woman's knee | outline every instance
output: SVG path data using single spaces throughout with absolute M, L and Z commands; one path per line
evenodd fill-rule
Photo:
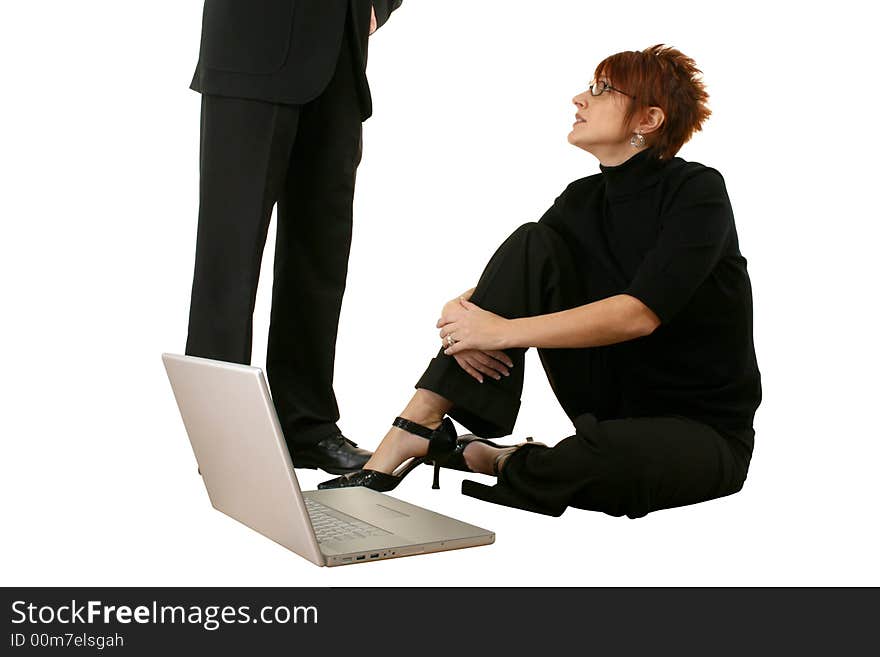
M 501 245 L 500 249 L 507 252 L 513 249 L 519 250 L 526 248 L 533 241 L 532 236 L 538 231 L 536 222 L 529 222 L 521 225 L 510 234 Z
M 562 239 L 558 232 L 553 228 L 546 224 L 537 222 L 526 222 L 513 231 L 508 239 L 513 240 L 521 240 L 545 245 L 549 244 L 556 245 L 562 243 Z
M 512 232 L 511 236 L 525 236 L 529 234 L 534 231 L 540 224 L 537 222 L 526 222 L 521 225 L 516 229 Z

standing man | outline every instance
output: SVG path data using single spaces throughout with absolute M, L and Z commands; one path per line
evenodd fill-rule
M 337 329 L 350 249 L 355 172 L 360 161 L 362 122 L 371 115 L 371 97 L 365 73 L 369 35 L 384 23 L 403 0 L 205 0 L 200 55 L 191 88 L 201 93 L 200 207 L 186 354 L 246 364 L 251 358 L 253 312 L 262 256 L 273 206 L 278 205 L 273 293 L 267 355 L 267 372 L 278 416 L 296 467 L 317 468 L 340 474 L 362 468 L 370 454 L 342 436 L 336 424 L 340 416 L 332 386 Z

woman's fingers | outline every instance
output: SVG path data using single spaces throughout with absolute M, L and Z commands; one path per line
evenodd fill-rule
M 483 352 L 491 357 L 505 364 L 507 367 L 512 368 L 514 365 L 512 360 L 504 351 L 492 350 L 491 351 Z
M 501 376 L 509 376 L 509 371 L 504 363 L 489 355 L 485 352 L 479 351 L 475 351 L 472 360 L 478 362 L 482 366 L 478 369 L 488 375 L 500 381 Z
M 472 349 L 472 348 L 465 339 L 454 343 L 451 347 L 449 347 L 444 350 L 444 354 L 449 356 L 453 356 L 462 352 Z
M 460 355 L 456 358 L 462 358 L 466 360 L 470 366 L 483 374 L 491 377 L 497 380 L 500 379 L 500 373 L 487 362 L 485 357 L 481 359 L 478 351 L 470 351 L 465 354 Z
M 454 334 L 457 325 L 455 322 L 451 322 L 444 325 L 441 329 L 439 334 L 441 339 L 445 340 L 446 337 L 451 334 Z
M 488 376 L 496 380 L 500 380 L 503 376 L 509 375 L 504 364 L 482 352 L 477 350 L 468 350 L 454 356 L 459 365 L 470 375 L 482 383 L 484 376 Z
M 483 383 L 483 377 L 480 372 L 475 369 L 468 361 L 467 359 L 461 356 L 455 356 L 456 360 L 465 372 L 477 380 L 478 382 Z
M 460 312 L 459 300 L 460 296 L 447 302 L 441 310 L 441 315 L 437 322 L 437 329 L 452 320 L 449 314 L 453 313 Z

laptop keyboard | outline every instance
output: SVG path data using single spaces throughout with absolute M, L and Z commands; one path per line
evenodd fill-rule
M 353 518 L 308 498 L 304 498 L 306 507 L 319 543 L 331 541 L 342 541 L 375 536 L 391 535 L 391 533 Z

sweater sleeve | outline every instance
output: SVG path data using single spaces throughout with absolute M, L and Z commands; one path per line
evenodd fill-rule
M 661 218 L 661 228 L 656 244 L 646 255 L 625 292 L 643 302 L 659 317 L 662 323 L 668 323 L 688 302 L 718 264 L 731 233 L 733 222 L 732 210 L 722 175 L 713 169 L 706 168 L 682 183 L 670 205 Z
M 373 0 L 373 6 L 375 10 L 377 21 L 377 29 L 383 26 L 387 21 L 393 11 L 400 7 L 402 0 Z

